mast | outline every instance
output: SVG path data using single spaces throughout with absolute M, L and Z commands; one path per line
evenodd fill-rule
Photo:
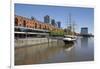
M 72 30 L 73 28 L 72 32 L 74 36 L 75 34 L 74 35 L 75 29 L 75 22 L 74 20 L 72 26 L 73 26 Z
M 74 34 L 75 30 L 75 24 L 76 26 L 75 21 L 74 19 L 72 22 L 72 16 L 70 12 L 69 14 L 69 25 L 71 33 L 71 35 L 76 35 Z
M 71 27 L 71 13 L 69 13 L 69 24 Z
M 69 13 L 67 19 L 67 34 L 72 35 L 76 35 L 74 34 L 75 30 L 75 24 L 76 26 L 75 21 L 74 19 L 72 22 L 72 17 L 71 13 Z
M 72 17 L 70 12 L 69 14 L 69 27 L 70 33 L 72 30 Z M 72 34 L 71 33 L 71 35 L 72 35 Z

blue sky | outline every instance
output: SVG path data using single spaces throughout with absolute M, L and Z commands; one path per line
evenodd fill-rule
M 80 32 L 81 29 L 79 28 L 84 27 L 88 27 L 89 31 L 89 33 L 94 33 L 94 9 L 92 8 L 73 7 L 65 6 L 67 7 L 61 6 L 53 6 L 43 5 L 39 5 L 25 4 L 15 4 L 15 14 L 18 15 L 23 16 L 29 18 L 31 18 L 31 16 L 35 17 L 36 19 L 43 22 L 44 21 L 43 17 L 46 15 L 49 15 L 51 18 L 56 20 L 57 21 L 61 21 L 61 27 L 64 28 L 66 27 L 68 23 L 68 20 L 69 12 L 72 16 L 72 21 L 75 21 L 76 25 L 76 31 L 79 32 Z

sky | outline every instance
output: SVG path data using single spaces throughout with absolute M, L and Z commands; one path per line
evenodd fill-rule
M 63 6 L 57 6 L 45 5 L 41 5 L 27 4 L 20 4 L 16 3 L 15 6 L 15 14 L 21 16 L 28 17 L 26 18 L 31 18 L 31 16 L 35 17 L 36 19 L 43 22 L 44 21 L 44 17 L 45 15 L 49 15 L 51 19 L 55 19 L 56 22 L 59 21 L 61 22 L 61 26 L 62 28 L 66 28 L 68 24 L 68 20 L 69 14 L 71 14 L 71 18 L 72 22 L 74 21 L 76 25 L 75 24 L 75 28 L 76 32 L 80 32 L 81 31 L 81 27 L 88 27 L 89 34 L 90 33 L 94 34 L 94 8 L 79 7 L 75 7 Z

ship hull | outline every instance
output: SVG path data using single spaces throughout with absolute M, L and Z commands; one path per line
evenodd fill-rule
M 72 43 L 73 44 L 76 39 L 77 38 L 63 38 L 63 40 L 65 44 L 69 44 Z
M 69 43 L 73 44 L 75 42 L 73 41 L 63 40 L 65 44 L 71 44 Z

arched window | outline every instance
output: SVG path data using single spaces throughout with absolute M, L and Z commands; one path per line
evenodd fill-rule
M 40 23 L 40 30 L 42 28 Z
M 26 21 L 24 19 L 23 23 L 23 26 L 26 27 Z
M 46 29 L 46 24 L 45 26 L 45 31 Z
M 36 23 L 32 22 L 33 26 L 32 24 L 32 28 L 35 28 L 35 24 Z
M 18 26 L 18 20 L 19 19 L 15 18 L 15 26 Z
M 37 23 L 35 23 L 35 30 L 37 27 Z

